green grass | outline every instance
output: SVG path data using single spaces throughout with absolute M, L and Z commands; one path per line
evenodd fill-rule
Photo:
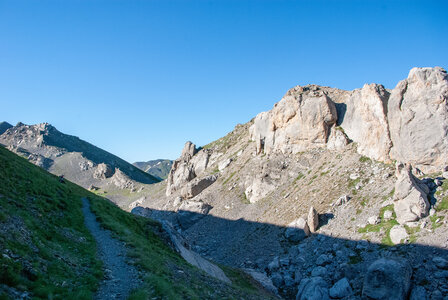
M 432 224 L 432 228 L 435 229 L 441 226 L 442 226 L 443 222 L 442 221 L 444 218 L 444 216 L 440 216 L 434 215 L 432 216 L 430 216 L 431 224 Z M 437 219 L 439 219 L 441 220 L 437 223 L 436 224 Z
M 131 294 L 131 299 L 238 299 L 242 298 L 249 299 L 272 298 L 237 271 L 230 268 L 224 269 L 228 276 L 236 279 L 231 286 L 210 277 L 202 271 L 188 264 L 174 251 L 170 248 L 161 236 L 161 225 L 149 219 L 133 215 L 123 211 L 109 201 L 67 181 L 63 184 L 59 183 L 58 178 L 31 164 L 0 146 L 0 252 L 5 254 L 7 248 L 12 258 L 0 256 L 0 282 L 18 290 L 29 291 L 35 298 L 56 299 L 91 299 L 102 276 L 102 264 L 97 258 L 95 242 L 84 225 L 81 198 L 86 196 L 90 201 L 91 207 L 102 227 L 110 230 L 115 237 L 123 241 L 128 249 L 128 256 L 132 263 L 136 265 L 143 277 L 144 285 Z M 20 230 L 1 230 L 9 227 L 14 228 L 20 226 Z
M 371 162 L 371 159 L 365 156 L 361 156 L 359 159 L 359 161 L 363 163 L 366 162 Z
M 102 264 L 96 257 L 96 244 L 85 227 L 81 206 L 79 187 L 68 183 L 64 184 L 59 183 L 58 178 L 31 164 L 24 159 L 0 147 L 0 209 L 2 217 L 0 219 L 0 253 L 9 253 L 8 257 L 0 256 L 0 281 L 14 288 L 31 292 L 35 297 L 42 298 L 90 299 L 98 284 L 99 278 L 102 278 Z
M 448 210 L 448 194 L 447 196 L 446 193 L 448 190 L 448 180 L 445 180 L 442 185 L 440 191 L 439 189 L 436 193 L 438 203 L 436 208 L 434 209 L 439 212 L 444 210 Z M 445 195 L 445 196 L 442 197 L 442 195 Z
M 388 246 L 393 246 L 393 244 L 391 240 L 390 239 L 390 231 L 392 227 L 399 224 L 395 219 L 396 217 L 395 213 L 393 212 L 392 219 L 388 220 L 384 220 L 384 215 L 385 211 L 389 211 L 387 210 L 393 211 L 393 204 L 380 209 L 380 223 L 374 225 L 368 224 L 364 227 L 358 229 L 359 234 L 360 233 L 379 232 L 382 230 L 384 231 L 384 235 L 382 239 L 382 244 Z

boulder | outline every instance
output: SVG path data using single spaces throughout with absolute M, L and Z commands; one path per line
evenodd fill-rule
M 379 217 L 377 216 L 372 216 L 370 217 L 369 217 L 367 222 L 369 223 L 367 224 L 374 225 L 379 224 L 381 221 Z
M 424 287 L 420 286 L 414 286 L 410 295 L 409 300 L 426 300 L 428 299 L 426 290 Z
M 388 118 L 391 138 L 393 146 L 390 152 L 390 157 L 398 161 L 408 162 L 425 172 L 435 172 L 448 165 L 448 141 L 447 137 L 448 127 L 448 79 L 446 71 L 438 66 L 434 68 L 413 68 L 409 73 L 408 78 L 398 83 L 391 93 L 388 103 Z
M 116 168 L 114 174 L 111 179 L 112 179 L 112 183 L 117 187 L 121 189 L 133 189 L 134 187 L 134 182 L 124 173 L 120 170 L 121 169 Z
M 263 177 L 259 176 L 254 179 L 250 178 L 245 182 L 245 195 L 247 199 L 248 199 L 250 203 L 255 203 L 267 196 L 269 193 L 275 190 L 275 186 L 269 178 L 270 177 Z
M 364 278 L 362 294 L 366 299 L 397 300 L 405 300 L 410 292 L 412 269 L 406 260 L 397 260 L 381 258 L 370 265 Z
M 212 175 L 202 178 L 196 178 L 186 184 L 181 190 L 181 197 L 185 199 L 189 199 L 194 197 L 201 193 L 201 192 L 212 184 L 216 181 L 217 177 L 216 175 Z
M 317 230 L 319 223 L 319 216 L 317 212 L 313 206 L 311 206 L 309 211 L 307 220 L 310 231 L 313 233 Z
M 408 238 L 408 234 L 405 228 L 401 225 L 396 225 L 392 227 L 389 234 L 390 236 L 390 238 L 393 244 L 399 244 L 401 243 Z
M 296 300 L 329 300 L 328 286 L 325 280 L 320 277 L 314 277 L 302 279 L 298 288 L 298 292 L 296 296 Z
M 352 140 L 358 144 L 357 150 L 360 154 L 379 161 L 388 161 L 390 156 L 388 156 L 391 145 L 391 141 L 389 135 L 389 129 L 387 117 L 387 101 L 389 97 L 389 93 L 382 85 L 374 84 L 365 84 L 362 89 L 354 90 L 345 101 L 346 109 L 342 120 L 338 120 L 346 135 Z
M 394 203 L 394 210 L 396 214 L 398 223 L 402 224 L 419 220 L 419 219 L 428 215 L 430 207 L 427 196 L 429 192 L 429 188 L 412 174 L 412 168 L 410 164 L 404 165 L 400 163 L 397 163 L 396 174 L 397 180 L 395 184 Z
M 318 266 L 314 268 L 313 269 L 311 272 L 311 276 L 316 277 L 323 277 L 327 276 L 328 272 L 326 268 L 322 266 Z
M 320 87 L 313 85 L 302 87 L 298 86 L 288 91 L 281 101 L 275 104 L 274 108 L 270 111 L 261 113 L 256 117 L 253 124 L 250 128 L 250 138 L 256 142 L 257 150 L 255 152 L 260 153 L 264 151 L 267 154 L 273 152 L 292 153 L 296 153 L 314 148 L 326 146 L 331 127 L 337 121 L 337 112 L 334 104 Z
M 285 232 L 285 236 L 289 241 L 294 242 L 299 242 L 303 240 L 305 238 L 310 235 L 310 230 L 308 225 L 306 221 L 302 218 L 299 218 L 288 224 L 287 230 L 286 228 Z
M 339 299 L 344 298 L 350 296 L 353 292 L 351 287 L 347 278 L 344 277 L 338 281 L 330 288 L 329 293 L 330 297 L 332 298 Z
M 434 257 L 432 260 L 434 264 L 435 264 L 437 268 L 444 269 L 448 269 L 448 261 L 445 259 L 441 257 Z

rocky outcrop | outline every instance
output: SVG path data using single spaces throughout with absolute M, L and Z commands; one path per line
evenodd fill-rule
M 345 133 L 344 133 L 342 128 L 333 126 L 330 131 L 330 133 L 327 144 L 327 148 L 330 150 L 335 151 L 340 151 L 344 149 L 349 143 L 350 142 L 348 138 Z
M 181 197 L 185 199 L 189 199 L 194 197 L 198 195 L 205 189 L 215 182 L 218 176 L 214 175 L 210 175 L 203 178 L 196 178 L 189 182 L 182 188 L 181 193 Z
M 335 105 L 319 87 L 311 85 L 303 87 L 298 86 L 288 91 L 281 101 L 277 103 L 271 111 L 261 113 L 255 118 L 254 123 L 250 129 L 250 135 L 251 139 L 256 141 L 257 149 L 257 154 L 263 152 L 267 154 L 274 151 L 279 151 L 283 153 L 296 153 L 313 148 L 325 146 L 327 142 L 331 126 L 337 121 L 337 113 Z
M 363 292 L 363 296 L 368 299 L 397 300 L 405 300 L 410 292 L 412 269 L 406 261 L 402 260 L 398 261 L 398 260 L 387 259 L 381 258 L 373 263 L 368 269 L 364 279 Z
M 388 104 L 388 119 L 393 146 L 390 153 L 390 157 L 395 160 L 410 163 L 423 171 L 439 171 L 448 164 L 448 141 L 447 137 L 448 129 L 448 78 L 445 70 L 438 67 L 433 68 L 413 68 L 410 72 L 408 78 L 400 82 L 392 92 Z
M 108 165 L 104 163 L 99 163 L 101 164 L 98 164 L 93 174 L 93 177 L 97 179 L 104 179 L 112 177 L 114 173 L 112 168 Z M 82 170 L 83 170 L 82 166 L 81 169 Z
M 307 222 L 311 233 L 317 232 L 316 231 L 319 225 L 319 216 L 317 212 L 314 207 L 310 207 L 310 209 L 308 215 Z
M 428 215 L 430 205 L 429 204 L 427 196 L 429 192 L 428 187 L 412 174 L 412 169 L 411 165 L 398 163 L 396 171 L 397 181 L 395 185 L 394 202 L 394 209 L 397 217 L 397 221 L 402 224 L 419 220 L 419 219 Z
M 362 89 L 354 90 L 345 102 L 346 110 L 340 125 L 349 138 L 358 144 L 358 153 L 379 161 L 388 161 L 388 155 L 391 144 L 387 119 L 387 102 L 389 94 L 382 85 L 372 84 L 366 84 Z
M 123 173 L 120 169 L 116 168 L 114 174 L 111 179 L 113 184 L 120 189 L 133 189 L 135 185 L 134 186 L 134 182 L 124 173 Z
M 166 196 L 171 195 L 174 191 L 179 190 L 185 184 L 193 179 L 207 168 L 209 162 L 210 154 L 211 154 L 208 150 L 204 149 L 198 152 L 196 146 L 192 143 L 188 141 L 185 145 L 180 158 L 175 161 L 174 162 L 170 171 L 168 175 L 167 182 Z

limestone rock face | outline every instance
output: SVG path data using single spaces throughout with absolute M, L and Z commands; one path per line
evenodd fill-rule
M 302 87 L 298 86 L 288 91 L 281 101 L 277 103 L 271 111 L 261 113 L 255 118 L 254 123 L 250 129 L 250 133 L 251 139 L 256 141 L 257 149 L 257 154 L 262 152 L 269 153 L 275 151 L 279 151 L 283 153 L 296 153 L 310 149 L 325 146 L 327 142 L 331 126 L 337 121 L 337 112 L 334 103 L 329 99 L 324 91 L 315 86 L 308 86 Z
M 203 172 L 208 166 L 209 162 L 210 153 L 206 150 L 202 150 L 198 152 L 195 145 L 190 142 L 186 142 L 182 152 L 181 157 L 174 162 L 168 176 L 167 181 L 167 185 L 166 194 L 167 196 L 171 195 L 174 191 L 179 190 L 185 184 L 193 179 L 199 174 Z
M 338 121 L 345 132 L 350 139 L 358 143 L 358 153 L 379 161 L 388 161 L 388 155 L 391 144 L 389 136 L 389 131 L 387 117 L 387 101 L 390 95 L 382 85 L 372 84 L 366 84 L 362 89 L 354 90 L 345 102 L 346 110 L 343 117 L 341 115 Z
M 427 196 L 429 192 L 428 187 L 412 174 L 412 169 L 411 165 L 407 164 L 406 165 L 399 163 L 396 171 L 397 181 L 395 185 L 394 204 L 394 209 L 397 216 L 397 221 L 401 224 L 408 222 L 412 222 L 428 215 L 430 207 Z
M 196 178 L 191 181 L 184 186 L 181 191 L 181 197 L 186 198 L 184 199 L 189 199 L 194 197 L 201 193 L 201 192 L 215 182 L 218 176 L 212 175 L 206 177 L 202 178 Z
M 448 164 L 448 141 L 447 137 L 448 129 L 448 79 L 446 71 L 438 66 L 434 68 L 413 68 L 410 72 L 408 78 L 400 82 L 392 92 L 388 104 L 388 119 L 393 146 L 390 153 L 391 158 L 399 161 L 408 162 L 425 172 L 432 172 L 440 169 Z
M 397 300 L 406 300 L 410 290 L 412 270 L 410 266 L 407 262 L 381 258 L 373 263 L 368 269 L 364 279 L 363 292 L 363 297 L 368 299 Z

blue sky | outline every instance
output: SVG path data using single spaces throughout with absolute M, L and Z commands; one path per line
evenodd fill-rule
M 78 0 L 42 1 L 0 0 L 0 119 L 14 124 L 20 121 L 29 124 L 49 122 L 65 133 L 75 135 L 129 161 L 178 157 L 185 141 L 190 140 L 199 145 L 204 145 L 226 134 L 238 123 L 245 123 L 261 111 L 269 110 L 293 86 L 313 83 L 347 89 L 359 88 L 365 83 L 377 82 L 391 89 L 415 66 L 435 66 L 448 67 L 448 1 L 260 1 L 230 0 L 204 1 L 169 0 L 151 1 Z

